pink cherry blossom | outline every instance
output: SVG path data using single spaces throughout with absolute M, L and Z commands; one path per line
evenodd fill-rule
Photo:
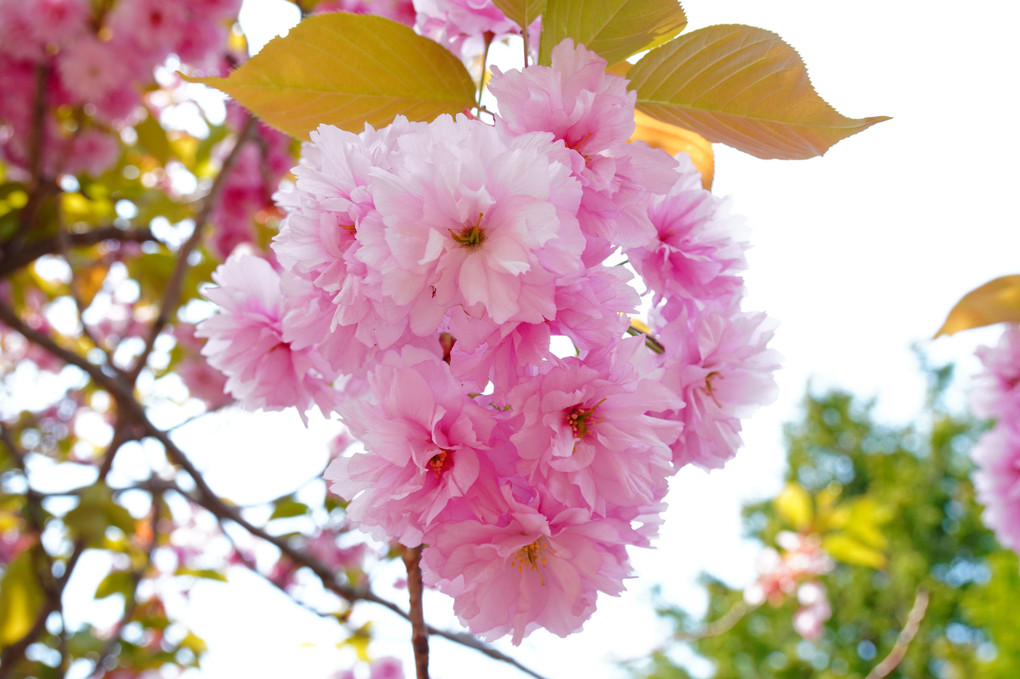
M 645 246 L 627 250 L 628 259 L 654 294 L 656 303 L 665 297 L 689 299 L 702 306 L 709 300 L 732 296 L 739 293 L 742 283 L 739 275 L 745 267 L 746 227 L 742 219 L 730 216 L 727 203 L 702 188 L 700 173 L 686 154 L 678 154 L 678 178 L 669 192 L 654 197 L 649 206 L 649 216 L 658 236 Z
M 662 364 L 666 372 L 662 382 L 679 394 L 683 405 L 672 410 L 684 425 L 683 433 L 673 448 L 673 461 L 678 467 L 690 463 L 709 469 L 719 468 L 732 458 L 741 444 L 741 420 L 760 406 L 770 403 L 775 397 L 774 371 L 778 368 L 778 353 L 765 347 L 772 336 L 772 325 L 763 314 L 746 313 L 739 309 L 739 297 L 694 311 L 682 304 L 668 305 L 662 309 L 665 315 L 677 315 L 655 333 L 665 347 Z
M 371 188 L 386 230 L 357 236 L 363 243 L 358 259 L 381 272 L 381 292 L 401 305 L 415 309 L 411 322 L 415 334 L 433 333 L 443 310 L 461 304 L 470 315 L 488 317 L 499 324 L 511 321 L 536 323 L 554 317 L 554 276 L 577 270 L 584 242 L 575 217 L 581 189 L 563 162 L 565 150 L 544 135 L 523 135 L 504 142 L 491 127 L 478 121 L 442 116 L 420 133 L 406 135 L 398 141 L 406 161 L 392 172 L 373 174 Z
M 566 39 L 553 49 L 551 67 L 535 66 L 519 71 L 502 72 L 494 66 L 490 87 L 499 105 L 498 127 L 504 134 L 517 135 L 533 131 L 549 131 L 575 153 L 572 168 L 584 188 L 579 216 L 582 227 L 591 240 L 584 260 L 589 263 L 602 261 L 617 244 L 630 247 L 645 245 L 656 234 L 646 212 L 649 193 L 665 192 L 675 180 L 674 161 L 668 155 L 641 142 L 626 143 L 634 129 L 634 107 L 636 93 L 627 89 L 627 80 L 607 73 L 605 60 L 583 46 Z
M 58 69 L 63 86 L 80 101 L 91 102 L 101 101 L 107 94 L 115 90 L 132 77 L 131 70 L 122 55 L 105 43 L 93 37 L 83 37 L 58 55 Z
M 263 408 L 273 410 L 296 406 L 302 413 L 315 403 L 325 413 L 332 409 L 335 393 L 328 384 L 332 376 L 327 363 L 314 351 L 295 351 L 283 338 L 283 319 L 286 309 L 286 301 L 281 290 L 280 276 L 264 259 L 247 255 L 229 259 L 212 274 L 217 287 L 206 288 L 203 295 L 220 307 L 220 312 L 199 324 L 196 334 L 208 340 L 202 351 L 211 364 L 227 376 L 226 390 L 249 409 Z
M 468 520 L 443 522 L 428 534 L 422 561 L 424 582 L 453 597 L 455 614 L 468 629 L 488 640 L 510 633 L 515 645 L 539 626 L 562 637 L 577 631 L 593 613 L 598 592 L 616 596 L 624 590 L 623 580 L 631 575 L 624 546 L 636 540 L 629 522 L 608 518 L 595 518 L 581 508 L 543 509 L 534 501 L 525 503 L 514 498 L 507 485 L 503 490 L 506 509 L 496 522 Z
M 491 0 L 414 0 L 414 6 L 417 13 L 416 27 L 418 32 L 442 44 L 456 54 L 467 57 L 479 54 L 484 50 L 484 34 L 491 34 L 490 39 L 498 40 L 510 34 L 520 33 L 520 28 L 500 11 Z
M 1015 427 L 1000 425 L 983 435 L 973 449 L 972 456 L 977 465 L 973 478 L 978 500 L 985 508 L 982 517 L 984 523 L 995 532 L 997 538 L 1003 545 L 1020 553 L 1020 433 Z
M 1020 325 L 1007 325 L 997 345 L 993 347 L 981 347 L 975 352 L 984 365 L 984 371 L 975 378 L 970 397 L 970 405 L 976 415 L 983 418 L 998 419 L 1020 429 Z
M 645 351 L 642 338 L 634 337 L 621 342 L 612 359 L 621 364 L 596 369 L 584 361 L 573 358 L 548 361 L 539 375 L 521 380 L 506 398 L 517 418 L 511 440 L 519 451 L 518 470 L 533 482 L 546 486 L 554 496 L 572 506 L 588 507 L 592 511 L 605 516 L 612 508 L 648 505 L 661 500 L 666 491 L 665 478 L 669 475 L 670 447 L 680 433 L 681 424 L 653 417 L 647 413 L 665 410 L 678 399 L 676 395 L 657 381 L 643 378 L 625 363 L 634 350 Z
M 368 528 L 381 528 L 380 536 L 393 538 L 410 547 L 420 545 L 423 534 L 452 500 L 468 495 L 485 466 L 481 451 L 489 447 L 488 441 L 495 422 L 493 411 L 485 409 L 463 392 L 450 373 L 448 366 L 432 354 L 409 347 L 401 353 L 389 352 L 369 378 L 376 403 L 362 401 L 344 404 L 340 409 L 341 417 L 354 435 L 364 441 L 368 452 L 333 459 L 325 474 L 333 492 L 349 501 L 347 518 Z

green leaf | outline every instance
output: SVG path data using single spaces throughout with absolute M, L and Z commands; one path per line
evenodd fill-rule
M 33 568 L 31 549 L 26 549 L 16 558 L 8 564 L 0 582 L 0 648 L 21 640 L 32 628 L 44 601 L 44 595 Z
M 545 12 L 547 3 L 546 0 L 493 0 L 493 4 L 508 18 L 523 28 L 528 27 L 537 17 Z
M 636 53 L 663 45 L 679 33 L 687 25 L 686 17 L 677 0 L 548 0 L 543 22 L 539 63 L 549 65 L 552 49 L 566 38 L 571 38 L 599 54 L 611 65 L 619 62 Z
M 865 566 L 877 569 L 885 568 L 887 562 L 886 558 L 880 551 L 868 546 L 846 533 L 833 533 L 823 537 L 822 544 L 823 549 L 835 560 L 850 564 Z
M 180 576 L 188 576 L 223 582 L 227 582 L 227 578 L 225 574 L 215 569 L 197 569 L 186 567 L 178 567 L 173 575 Z
M 101 599 L 118 594 L 122 596 L 127 600 L 131 593 L 134 586 L 133 574 L 128 571 L 120 570 L 114 570 L 105 576 L 98 586 L 94 595 L 96 599 Z
M 950 335 L 962 330 L 981 327 L 1001 322 L 1020 322 L 1020 275 L 1009 275 L 992 280 L 966 294 L 953 308 L 935 336 Z
M 789 482 L 775 499 L 774 504 L 777 513 L 783 518 L 794 528 L 798 530 L 809 526 L 813 518 L 812 502 L 810 496 L 800 485 L 794 482 Z
M 322 122 L 353 131 L 361 131 L 366 122 L 379 128 L 390 123 L 397 114 L 413 120 L 431 120 L 443 113 L 456 113 L 473 107 L 475 90 L 470 76 L 458 58 L 435 42 L 415 34 L 410 28 L 381 17 L 337 12 L 307 17 L 286 36 L 276 38 L 228 77 L 184 78 L 223 90 L 272 126 L 303 140 Z
M 139 284 L 142 300 L 149 301 L 160 299 L 167 285 L 174 268 L 176 260 L 175 256 L 165 251 L 146 253 L 131 259 L 127 262 L 128 273 Z
M 96 484 L 83 490 L 78 505 L 66 513 L 64 523 L 72 533 L 84 539 L 89 546 L 102 546 L 108 527 L 115 527 L 128 536 L 134 531 L 135 523 L 133 518 L 125 508 L 114 502 L 111 489 L 103 484 Z
M 160 165 L 166 165 L 175 155 L 165 130 L 149 111 L 145 118 L 134 127 L 138 137 L 139 146 L 154 156 Z
M 742 25 L 717 25 L 694 31 L 650 52 L 630 70 L 631 87 L 637 90 L 637 108 L 656 119 L 693 130 L 713 142 L 721 142 L 760 158 L 802 159 L 820 155 L 837 142 L 888 118 L 878 117 L 851 119 L 840 114 L 823 100 L 811 86 L 805 65 L 795 50 L 772 32 Z
M 279 499 L 276 503 L 270 519 L 284 518 L 288 518 L 305 515 L 309 512 L 309 508 L 307 504 L 297 501 L 289 497 Z

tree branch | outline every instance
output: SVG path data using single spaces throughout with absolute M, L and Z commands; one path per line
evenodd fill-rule
M 239 525 L 250 533 L 272 544 L 288 557 L 315 573 L 327 588 L 348 601 L 368 601 L 383 607 L 408 620 L 410 615 L 396 604 L 377 595 L 369 589 L 351 587 L 338 582 L 329 568 L 290 544 L 287 540 L 270 534 L 245 519 L 237 510 L 226 503 L 209 487 L 201 473 L 174 442 L 166 432 L 157 427 L 149 420 L 144 408 L 135 398 L 132 387 L 124 383 L 123 379 L 108 374 L 79 355 L 60 346 L 49 336 L 28 326 L 7 305 L 0 302 L 0 320 L 35 344 L 67 363 L 83 370 L 100 386 L 109 392 L 125 415 L 138 426 L 139 430 L 132 435 L 138 437 L 151 436 L 162 444 L 170 461 L 184 469 L 196 484 L 197 497 L 180 491 L 221 519 L 227 519 Z M 445 631 L 428 626 L 428 632 L 480 652 L 491 658 L 511 665 L 536 679 L 545 678 L 517 661 L 468 634 Z
M 22 248 L 12 251 L 5 251 L 0 259 L 0 278 L 6 278 L 16 271 L 30 264 L 42 256 L 59 253 L 62 249 L 62 240 L 66 239 L 66 244 L 71 248 L 88 247 L 104 241 L 132 242 L 137 243 L 158 241 L 149 227 L 128 229 L 112 225 L 82 232 L 58 234 L 26 244 Z
M 149 331 L 144 349 L 127 375 L 131 384 L 134 384 L 152 352 L 156 339 L 169 322 L 178 304 L 185 276 L 190 267 L 189 256 L 199 245 L 212 212 L 244 145 L 255 132 L 257 120 L 250 115 L 238 136 L 234 146 L 224 160 L 221 168 L 209 191 L 203 199 L 201 206 L 194 220 L 194 230 L 176 254 L 175 266 L 167 283 L 160 305 L 160 310 Z
M 409 597 L 409 618 L 412 625 L 412 645 L 414 653 L 417 679 L 429 679 L 428 667 L 429 659 L 428 633 L 425 625 L 422 601 L 423 591 L 422 575 L 420 565 L 422 546 L 412 548 L 405 548 L 402 557 L 406 568 Z
M 917 591 L 913 605 L 908 615 L 906 623 L 901 631 L 893 648 L 887 656 L 867 675 L 866 679 L 882 679 L 892 673 L 905 657 L 911 643 L 917 634 L 926 612 L 929 600 L 929 595 L 925 587 L 920 587 Z
M 741 600 L 729 609 L 726 613 L 716 620 L 710 623 L 706 623 L 700 630 L 692 631 L 679 631 L 674 635 L 674 639 L 681 642 L 688 642 L 718 636 L 727 632 L 731 629 L 748 613 L 758 607 L 752 606 Z

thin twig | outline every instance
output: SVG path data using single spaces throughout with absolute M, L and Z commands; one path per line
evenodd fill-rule
M 928 590 L 921 586 L 917 591 L 913 605 L 908 615 L 906 623 L 901 631 L 893 648 L 887 656 L 867 675 L 866 679 L 882 679 L 892 673 L 905 657 L 911 643 L 917 634 L 926 612 L 929 600 Z
M 5 278 L 43 256 L 60 252 L 65 238 L 68 246 L 72 248 L 87 247 L 105 241 L 113 241 L 137 243 L 152 242 L 157 240 L 149 227 L 130 229 L 110 225 L 83 232 L 57 234 L 41 240 L 34 241 L 15 251 L 5 251 L 0 259 L 0 278 Z
M 423 587 L 420 563 L 422 551 L 422 545 L 414 548 L 405 548 L 402 557 L 406 568 L 409 599 L 410 620 L 412 627 L 412 646 L 414 653 L 417 679 L 429 679 L 428 667 L 429 659 L 428 635 L 424 619 L 423 606 Z
M 221 519 L 227 519 L 239 525 L 250 533 L 272 544 L 288 557 L 311 570 L 329 590 L 351 602 L 362 601 L 374 603 L 391 611 L 405 619 L 409 619 L 409 614 L 396 604 L 377 595 L 369 589 L 351 587 L 337 582 L 331 569 L 291 545 L 287 540 L 270 534 L 248 521 L 222 499 L 209 487 L 201 473 L 191 462 L 165 431 L 157 427 L 149 420 L 144 408 L 136 399 L 131 386 L 124 383 L 123 378 L 108 374 L 79 355 L 58 345 L 51 337 L 28 326 L 5 304 L 0 301 L 0 320 L 32 342 L 63 361 L 82 370 L 113 397 L 124 414 L 141 429 L 133 434 L 139 437 L 152 436 L 163 445 L 169 459 L 187 472 L 195 484 L 197 496 L 184 493 Z M 439 636 L 482 653 L 493 659 L 504 662 L 537 679 L 545 678 L 512 658 L 468 634 L 443 630 L 428 626 L 429 635 Z
M 686 642 L 719 636 L 729 631 L 748 613 L 758 607 L 752 606 L 743 601 L 739 601 L 722 616 L 713 622 L 705 624 L 701 629 L 694 631 L 681 631 L 674 634 L 674 639 L 681 642 Z
M 158 525 L 161 519 L 161 503 L 156 499 L 160 494 L 158 490 L 152 489 L 152 508 L 150 518 L 152 534 L 145 551 L 143 564 L 132 572 L 129 591 L 124 593 L 125 603 L 124 612 L 116 626 L 115 630 L 105 645 L 89 679 L 97 679 L 107 672 L 107 659 L 113 658 L 124 628 L 130 621 L 137 607 L 137 602 L 138 589 L 147 571 L 152 564 L 153 554 L 158 544 L 159 534 Z
M 250 116 L 239 134 L 234 146 L 224 160 L 219 172 L 209 191 L 204 198 L 194 221 L 194 230 L 176 254 L 175 266 L 166 284 L 158 315 L 153 322 L 146 340 L 145 347 L 133 366 L 127 373 L 130 383 L 134 384 L 147 362 L 159 335 L 169 322 L 180 298 L 185 275 L 190 267 L 189 256 L 199 245 L 210 217 L 229 176 L 245 144 L 255 132 L 257 120 Z

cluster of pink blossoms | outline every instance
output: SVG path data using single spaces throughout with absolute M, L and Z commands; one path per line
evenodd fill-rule
M 823 549 L 820 536 L 781 530 L 775 538 L 783 553 L 771 547 L 764 548 L 756 560 L 756 567 L 760 574 L 759 579 L 744 591 L 744 600 L 753 607 L 768 602 L 774 606 L 780 606 L 789 597 L 795 595 L 800 605 L 794 614 L 793 623 L 795 631 L 807 640 L 814 641 L 821 636 L 824 622 L 830 618 L 832 612 L 825 586 L 817 577 L 833 570 L 835 564 Z
M 993 530 L 1002 544 L 1020 553 L 1020 327 L 1010 324 L 996 347 L 981 347 L 977 352 L 986 369 L 977 379 L 971 395 L 971 408 L 980 417 L 997 420 L 996 425 L 981 437 L 971 454 L 978 466 L 973 475 L 978 500 L 986 507 L 983 516 L 984 523 Z
M 701 188 L 700 175 L 684 154 L 676 158 L 630 139 L 636 97 L 596 54 L 565 40 L 552 53 L 552 65 L 495 73 L 490 86 L 500 108 L 494 126 L 465 115 L 416 124 L 399 117 L 389 126 L 353 134 L 323 124 L 304 146 L 294 188 L 277 196 L 287 215 L 273 245 L 279 267 L 254 256 L 234 256 L 219 268 L 206 295 L 221 311 L 198 326 L 209 362 L 227 375 L 227 389 L 248 409 L 317 408 L 338 416 L 364 444 L 331 461 L 325 475 L 335 493 L 348 500 L 347 518 L 381 538 L 425 548 L 421 562 L 426 583 L 454 597 L 455 612 L 470 630 L 489 639 L 510 633 L 515 644 L 538 626 L 562 636 L 577 630 L 594 611 L 597 593 L 619 594 L 630 572 L 626 547 L 648 545 L 659 520 L 669 476 L 688 463 L 719 468 L 740 446 L 740 418 L 772 396 L 776 356 L 765 346 L 772 334 L 763 315 L 742 312 L 743 223 L 729 216 L 725 203 Z M 632 270 L 640 274 L 649 311 L 647 336 L 631 325 L 641 303 Z M 574 349 L 565 357 L 551 349 L 565 338 Z
M 62 173 L 99 175 L 117 161 L 121 148 L 116 132 L 140 119 L 143 87 L 153 81 L 153 69 L 174 53 L 184 62 L 211 71 L 226 70 L 221 55 L 229 25 L 239 10 L 240 0 L 124 0 L 97 4 L 88 0 L 0 0 L 0 70 L 4 75 L 4 87 L 0 89 L 0 157 L 16 167 L 29 168 L 36 101 L 54 113 L 61 107 L 83 107 L 87 117 L 77 122 L 65 115 L 46 114 L 42 127 L 41 152 L 42 173 L 49 178 Z

